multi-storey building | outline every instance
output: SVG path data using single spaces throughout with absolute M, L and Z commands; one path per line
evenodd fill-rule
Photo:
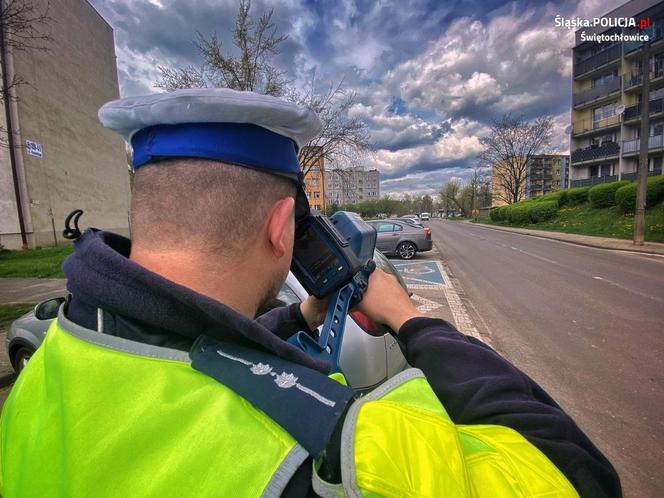
M 328 204 L 334 203 L 338 205 L 349 204 L 356 204 L 360 202 L 376 200 L 380 199 L 380 175 L 379 171 L 375 169 L 369 170 L 364 170 L 360 168 L 350 168 L 348 169 L 332 169 L 327 171 L 326 180 L 326 199 Z
M 313 160 L 308 162 L 312 163 L 308 166 L 304 176 L 305 186 L 305 192 L 309 201 L 311 208 L 321 211 L 324 211 L 326 206 L 325 191 L 325 175 L 324 158 L 321 154 Z
M 553 191 L 568 187 L 569 177 L 569 156 L 553 154 L 540 154 L 534 156 L 525 164 L 509 166 L 505 170 L 502 162 L 494 163 L 492 167 L 491 194 L 491 204 L 494 208 L 514 201 L 512 193 L 518 185 L 518 200 L 541 196 Z M 523 171 L 519 170 L 523 166 Z
M 61 238 L 65 217 L 73 210 L 79 208 L 85 211 L 81 227 L 92 226 L 127 233 L 130 185 L 124 144 L 116 134 L 102 127 L 97 118 L 98 109 L 103 103 L 119 97 L 113 31 L 87 0 L 33 0 L 32 5 L 49 16 L 46 26 L 34 26 L 38 33 L 43 29 L 51 38 L 44 44 L 48 50 L 13 50 L 6 42 L 0 54 L 8 81 L 16 75 L 28 82 L 13 88 L 16 98 L 3 99 L 5 108 L 0 113 L 0 127 L 3 143 L 7 138 L 7 131 L 12 131 L 13 147 L 0 146 L 0 244 L 8 248 L 52 244 Z
M 649 26 L 643 30 L 638 27 L 583 28 L 576 31 L 576 45 L 573 50 L 573 97 L 572 102 L 570 187 L 576 187 L 605 182 L 636 179 L 640 146 L 641 100 L 644 65 L 648 68 L 650 78 L 649 147 L 649 174 L 661 174 L 664 143 L 664 2 L 649 0 L 632 0 L 603 16 L 610 19 L 634 18 L 637 24 L 642 18 Z M 582 32 L 587 36 L 601 34 L 648 35 L 650 46 L 649 60 L 643 64 L 644 41 L 620 41 L 599 43 L 595 40 L 582 41 Z
M 528 164 L 528 172 L 526 188 L 526 197 L 531 198 L 544 195 L 550 192 L 566 188 L 568 187 L 569 169 L 569 155 L 562 155 L 546 154 L 534 156 Z

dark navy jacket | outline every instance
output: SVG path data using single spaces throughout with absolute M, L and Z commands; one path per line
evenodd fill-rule
M 220 303 L 152 273 L 129 260 L 130 240 L 114 234 L 89 230 L 75 244 L 75 251 L 63 265 L 72 297 L 67 309 L 68 318 L 85 327 L 96 330 L 97 308 L 103 309 L 112 319 L 103 325 L 105 333 L 160 346 L 188 350 L 201 334 L 267 351 L 288 360 L 327 373 L 328 364 L 311 358 L 283 340 L 298 330 L 308 330 L 297 305 L 275 309 L 251 321 Z M 583 497 L 618 497 L 622 495 L 618 475 L 608 461 L 566 413 L 530 378 L 481 341 L 461 334 L 444 319 L 414 318 L 405 323 L 398 332 L 400 344 L 409 364 L 422 370 L 452 419 L 458 424 L 495 424 L 513 428 L 543 452 L 566 476 Z M 288 497 L 315 496 L 311 488 L 311 461 L 307 460 L 295 474 L 283 494 Z

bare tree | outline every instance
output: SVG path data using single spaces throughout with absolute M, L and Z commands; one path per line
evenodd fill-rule
M 317 113 L 323 125 L 321 133 L 300 150 L 298 158 L 305 174 L 322 158 L 339 164 L 344 163 L 357 164 L 358 157 L 369 150 L 369 137 L 366 124 L 360 119 L 353 117 L 349 117 L 348 112 L 356 100 L 356 94 L 352 92 L 348 93 L 343 89 L 343 80 L 332 86 L 323 94 L 317 93 L 315 86 L 316 81 L 314 73 L 309 86 L 303 93 L 291 88 L 288 96 L 289 100 L 311 109 Z
M 287 39 L 287 35 L 279 35 L 272 20 L 273 8 L 264 13 L 255 21 L 250 15 L 251 4 L 249 0 L 241 0 L 233 31 L 233 43 L 239 51 L 239 55 L 225 54 L 220 40 L 215 33 L 208 38 L 199 32 L 196 36 L 194 43 L 204 61 L 201 68 L 190 66 L 182 68 L 170 68 L 159 65 L 160 77 L 156 83 L 157 87 L 170 91 L 180 88 L 203 87 L 222 87 L 244 91 L 252 91 L 281 97 L 287 84 L 283 74 L 270 62 L 270 58 L 279 53 L 279 45 Z
M 0 88 L 0 104 L 4 104 L 8 100 L 15 100 L 16 87 L 27 82 L 24 78 L 16 74 L 8 74 L 7 65 L 7 54 L 23 51 L 34 50 L 46 50 L 50 37 L 43 28 L 51 20 L 48 16 L 48 5 L 43 10 L 30 0 L 0 0 L 0 57 L 2 77 L 2 84 Z M 1 129 L 2 135 L 0 142 L 5 143 L 5 130 Z
M 528 172 L 528 165 L 534 155 L 543 152 L 550 142 L 553 124 L 553 119 L 549 116 L 539 118 L 529 123 L 522 117 L 516 117 L 506 114 L 501 119 L 494 121 L 489 135 L 480 139 L 483 149 L 478 156 L 483 163 L 493 169 L 493 182 L 494 196 L 510 205 L 523 199 L 525 195 Z
M 277 96 L 282 96 L 296 103 L 310 108 L 318 114 L 323 124 L 322 132 L 299 151 L 299 160 L 305 174 L 322 158 L 339 164 L 343 162 L 352 163 L 357 153 L 369 150 L 369 139 L 366 124 L 357 118 L 349 117 L 348 112 L 357 99 L 355 94 L 344 90 L 343 79 L 323 93 L 319 93 L 316 88 L 315 72 L 305 90 L 295 89 L 284 75 L 270 60 L 279 53 L 279 45 L 287 39 L 287 35 L 279 34 L 272 20 L 273 10 L 263 13 L 256 22 L 250 15 L 251 6 L 249 0 L 241 0 L 233 31 L 233 43 L 238 51 L 237 55 L 225 53 L 217 34 L 207 38 L 198 32 L 194 42 L 204 62 L 201 67 L 190 66 L 179 68 L 159 66 L 160 76 L 155 85 L 168 91 L 183 88 L 223 87 L 239 90 L 247 90 Z

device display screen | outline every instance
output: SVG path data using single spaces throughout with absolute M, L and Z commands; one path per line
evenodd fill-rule
M 294 257 L 306 270 L 314 281 L 319 281 L 330 267 L 336 268 L 341 266 L 341 262 L 334 252 L 330 251 L 325 242 L 321 239 L 313 228 L 309 227 L 295 242 L 294 247 Z

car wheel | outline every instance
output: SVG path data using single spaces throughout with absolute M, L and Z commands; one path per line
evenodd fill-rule
M 13 360 L 13 367 L 17 374 L 19 374 L 27 364 L 32 355 L 33 355 L 34 351 L 28 347 L 22 346 L 16 351 Z
M 397 248 L 397 253 L 400 258 L 405 260 L 409 260 L 413 258 L 417 251 L 417 247 L 411 242 L 402 242 Z

